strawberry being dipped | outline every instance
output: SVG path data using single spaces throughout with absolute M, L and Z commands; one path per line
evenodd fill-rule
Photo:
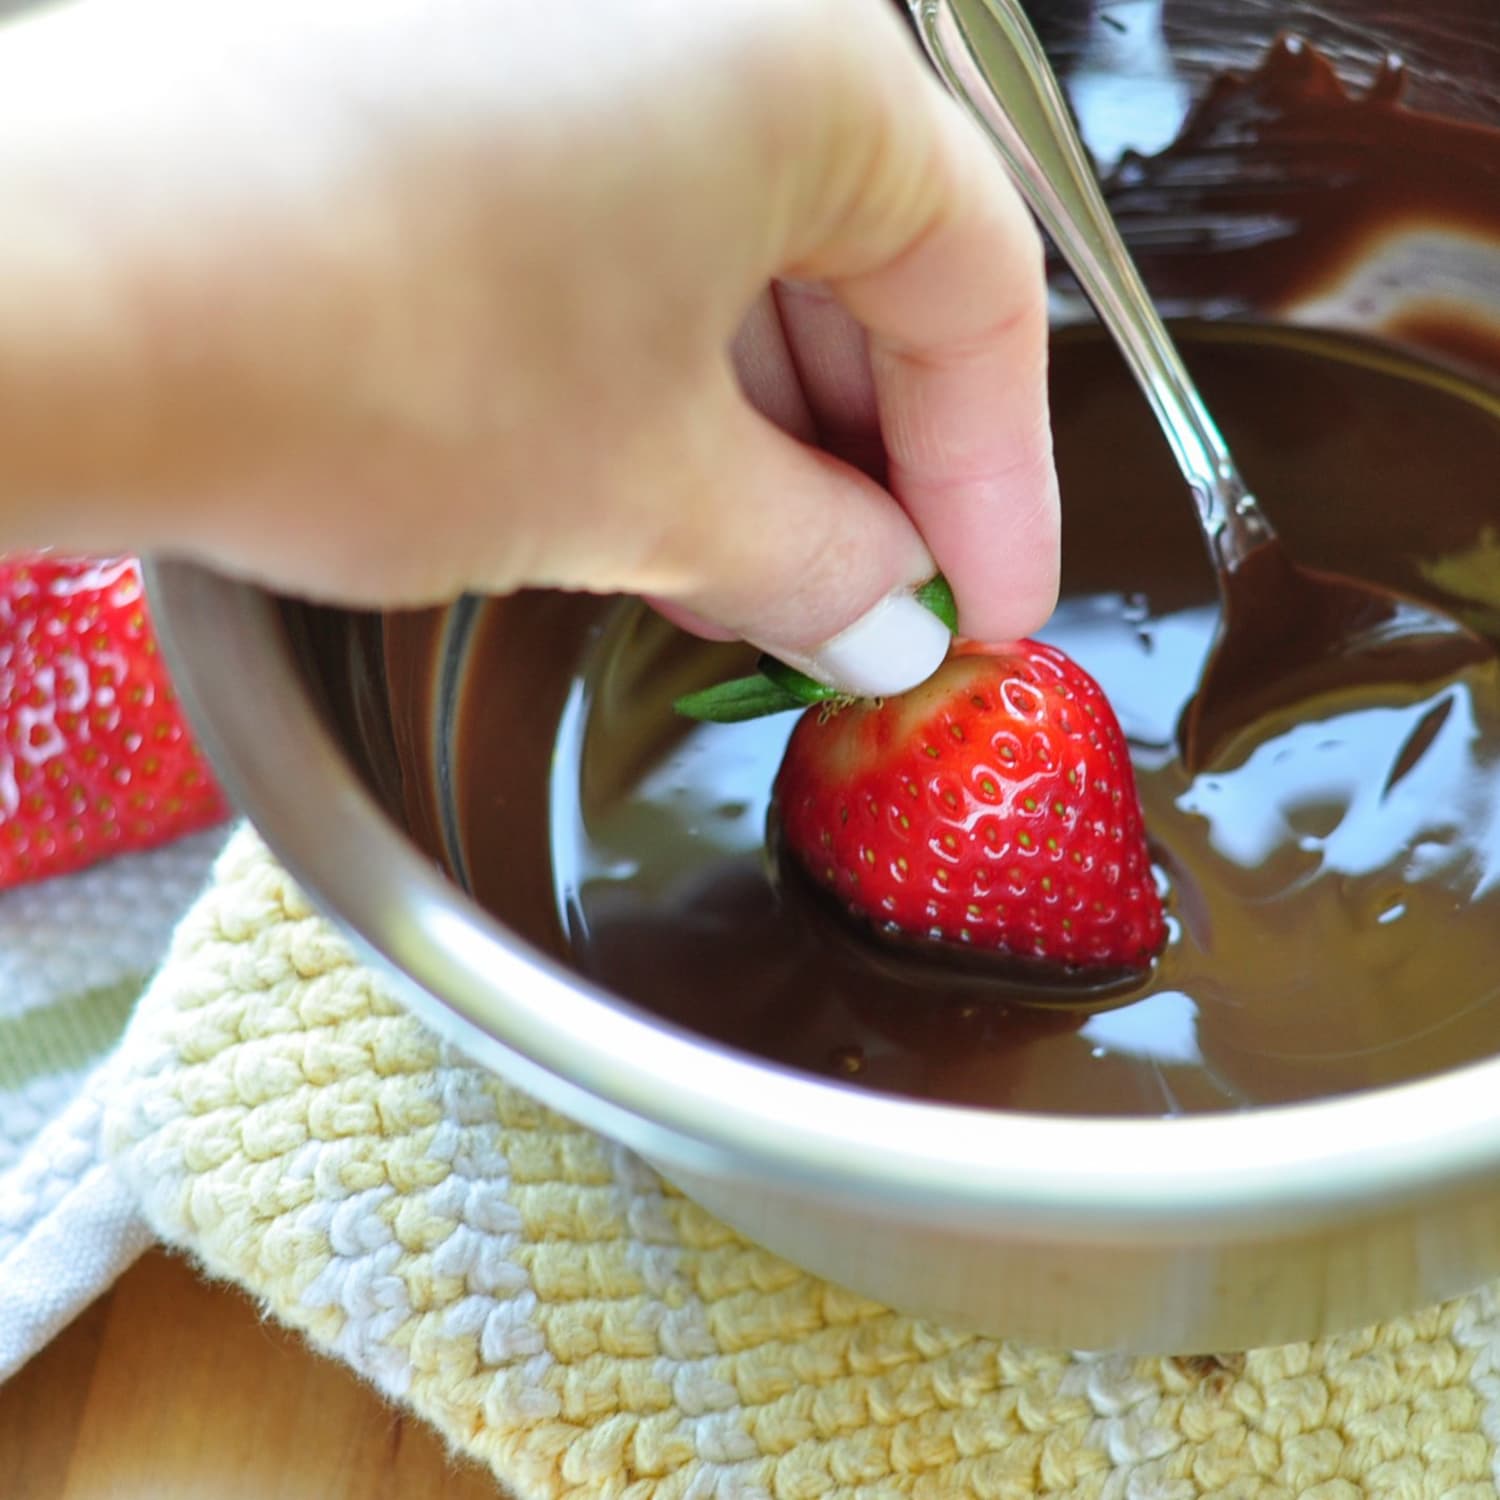
M 221 820 L 227 813 L 225 801 L 186 728 L 147 618 L 139 567 L 131 558 L 83 560 L 43 554 L 0 558 L 0 888 L 71 872 L 110 855 L 147 848 Z
M 1053 647 L 1028 640 L 997 647 L 958 641 L 940 670 L 916 690 L 887 700 L 836 699 L 772 661 L 761 663 L 772 692 L 823 698 L 803 710 L 778 773 L 774 805 L 783 851 L 858 917 L 887 932 L 1083 971 L 1145 969 L 1165 939 L 1165 920 L 1153 878 L 1126 740 L 1101 689 L 1077 664 Z M 755 678 L 686 699 L 678 707 L 694 717 L 728 717 L 715 704 L 745 705 L 756 700 Z
M 1165 937 L 1162 907 L 1153 880 L 1126 742 L 1100 688 L 1075 663 L 1051 646 L 1024 641 L 997 649 L 960 644 L 929 682 L 897 698 L 807 711 L 792 735 L 776 784 L 776 801 L 784 847 L 811 875 L 859 915 L 901 933 L 1075 967 L 1142 968 Z

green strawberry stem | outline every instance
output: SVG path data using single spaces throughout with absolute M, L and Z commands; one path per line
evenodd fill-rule
M 680 697 L 673 703 L 677 713 L 695 720 L 720 723 L 742 722 L 772 714 L 802 709 L 812 704 L 840 697 L 839 693 L 772 657 L 761 656 L 756 674 L 721 683 Z M 915 597 L 953 632 L 957 629 L 957 613 L 951 588 L 940 573 L 916 590 Z
M 940 572 L 915 592 L 916 599 L 932 613 L 954 634 L 957 630 L 957 607 L 951 588 L 944 576 Z
M 708 688 L 683 695 L 673 702 L 677 714 L 700 721 L 723 723 L 736 723 L 804 707 L 813 699 L 800 698 L 758 671 L 756 674 L 716 684 Z M 809 687 L 818 687 L 809 680 Z

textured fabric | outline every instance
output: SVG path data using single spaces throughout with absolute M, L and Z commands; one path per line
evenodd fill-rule
M 204 882 L 225 836 L 223 830 L 194 836 L 150 853 L 122 857 L 79 874 L 0 894 L 0 1379 L 11 1372 L 111 1282 L 150 1239 L 120 1176 L 102 1164 L 98 1126 L 109 1089 L 101 1065 L 119 1039 L 147 976 L 159 963 L 174 925 Z
M 0 894 L 0 1175 L 17 1161 L 28 1141 L 63 1110 L 120 1035 L 133 1002 L 164 953 L 173 928 L 204 883 L 226 833 L 220 830 L 196 835 L 155 851 L 115 859 L 80 873 Z
M 76 874 L 0 893 L 0 1022 L 86 991 L 107 989 L 130 977 L 140 982 L 156 968 L 177 922 L 206 879 L 214 855 L 224 843 L 224 830 L 209 830 L 153 851 L 113 859 Z
M 1494 1497 L 1498 1307 L 1493 1291 L 1351 1336 L 1224 1360 L 1082 1358 L 965 1335 L 893 1314 L 809 1276 L 749 1243 L 676 1194 L 627 1152 L 558 1117 L 446 1049 L 403 1012 L 248 833 L 236 836 L 131 1028 L 110 1093 L 105 1139 L 154 1228 L 435 1424 L 455 1446 L 486 1461 L 522 1500 L 709 1500 L 1046 1495 L 1151 1500 L 1197 1497 Z
M 48 1124 L 18 1164 L 0 1180 L 0 1381 L 20 1366 L 116 1279 L 152 1240 L 133 1197 L 121 1175 L 101 1159 L 99 1129 L 104 1089 L 94 1087 L 81 1093 L 59 1117 Z

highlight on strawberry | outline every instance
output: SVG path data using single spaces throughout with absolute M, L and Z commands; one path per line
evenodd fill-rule
M 226 801 L 186 726 L 149 621 L 139 566 L 134 558 L 78 559 L 43 553 L 0 558 L 0 888 L 73 872 L 108 856 L 146 849 L 218 822 L 228 814 Z
M 678 711 L 695 719 L 730 722 L 793 708 L 802 709 L 777 776 L 773 804 L 782 850 L 854 915 L 881 931 L 1078 971 L 1137 971 L 1148 967 L 1167 934 L 1125 736 L 1099 684 L 1061 651 L 1032 639 L 991 647 L 958 639 L 938 672 L 911 692 L 885 700 L 845 699 L 767 657 L 756 675 L 680 698 Z M 952 594 L 940 578 L 924 592 L 924 602 L 954 629 Z

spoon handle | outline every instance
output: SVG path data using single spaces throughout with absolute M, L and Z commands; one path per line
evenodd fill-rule
M 1030 207 L 1063 256 L 1121 350 L 1156 415 L 1195 498 L 1199 520 L 1215 565 L 1232 569 L 1244 555 L 1273 539 L 1273 531 L 1240 477 L 1223 438 L 1205 406 L 1145 288 L 1107 208 L 1052 69 L 1017 0 L 908 0 L 925 47 L 945 82 L 993 140 Z

